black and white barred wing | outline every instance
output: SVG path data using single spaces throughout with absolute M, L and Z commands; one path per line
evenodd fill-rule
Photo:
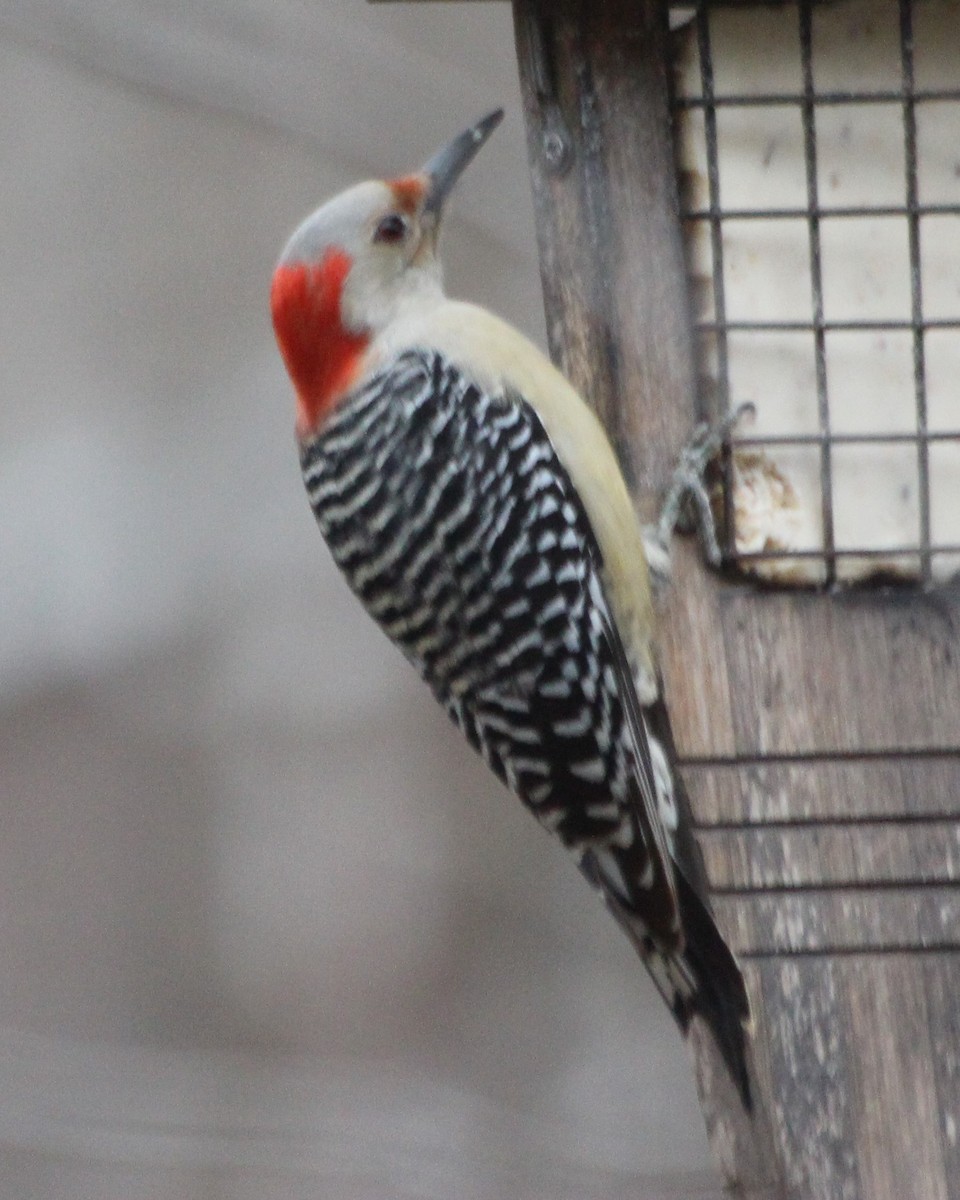
M 342 405 L 323 433 L 301 451 L 304 476 L 319 524 L 351 586 L 391 638 L 398 644 L 490 766 L 582 861 L 593 881 L 614 895 L 664 945 L 677 944 L 679 921 L 674 875 L 658 813 L 648 739 L 626 657 L 603 590 L 601 553 L 579 496 L 533 409 L 519 397 L 488 395 L 435 352 L 406 353 Z

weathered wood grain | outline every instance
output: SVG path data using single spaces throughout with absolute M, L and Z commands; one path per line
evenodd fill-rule
M 960 1003 L 960 963 L 953 957 L 943 960 L 937 956 L 921 960 L 919 967 L 924 983 L 931 1055 L 934 1067 L 938 1103 L 936 1123 L 939 1135 L 949 1200 L 960 1200 Z M 910 964 L 917 970 L 918 963 L 913 959 Z
M 865 887 L 844 889 L 820 889 L 803 892 L 789 891 L 779 894 L 718 895 L 713 897 L 713 908 L 720 926 L 738 957 L 769 956 L 787 957 L 796 954 L 844 954 L 852 952 L 921 950 L 954 952 L 960 949 L 960 889 L 945 886 L 881 888 Z
M 892 1200 L 896 1197 L 953 1199 L 958 1193 L 956 1126 L 952 1115 L 960 1103 L 957 1039 L 960 1022 L 955 1001 L 960 983 L 960 956 L 902 954 L 749 960 L 744 969 L 752 992 L 765 996 L 756 1040 L 762 1042 L 772 1077 L 790 1081 L 789 1103 L 783 1098 L 773 1101 L 774 1122 L 789 1196 L 858 1200 Z
M 650 500 L 667 481 L 673 458 L 690 432 L 688 403 L 694 380 L 682 245 L 679 227 L 665 76 L 660 50 L 663 34 L 658 6 L 630 0 L 591 4 L 532 2 L 515 5 L 518 55 L 521 70 L 549 340 L 552 354 L 604 420 L 640 498 Z M 569 162 L 555 166 L 544 152 L 544 138 L 551 131 L 550 114 L 559 106 L 573 141 Z M 544 83 L 556 89 L 554 95 L 543 95 Z
M 720 598 L 728 661 L 739 686 L 733 692 L 737 755 L 850 752 L 953 748 L 960 744 L 960 670 L 956 651 L 960 609 L 955 597 L 938 596 L 856 593 L 828 598 L 814 593 L 753 595 L 747 600 L 727 591 Z
M 684 545 L 674 555 L 674 580 L 660 643 L 667 680 L 684 678 L 693 663 L 697 673 L 670 698 L 679 750 L 684 757 L 820 756 L 956 749 L 960 742 L 960 596 L 956 589 L 930 593 L 897 591 L 826 596 L 816 592 L 758 592 L 741 583 L 718 588 L 706 583 L 695 555 Z
M 707 763 L 686 763 L 683 774 L 697 827 L 704 829 L 718 826 L 877 821 L 960 817 L 960 751 L 940 754 L 857 756 L 841 759 L 808 758 L 783 761 L 761 758 L 750 761 L 732 759 Z
M 857 1048 L 846 1023 L 841 964 L 828 960 L 792 959 L 747 960 L 743 966 L 751 997 L 763 998 L 755 1012 L 755 1044 L 763 1049 L 765 1093 L 786 1195 L 811 1200 L 858 1200 L 854 1122 L 848 1083 Z
M 714 891 L 728 893 L 829 887 L 872 886 L 903 887 L 960 881 L 960 818 L 921 823 L 861 823 L 826 826 L 751 828 L 729 831 L 704 831 L 699 838 L 708 878 Z
M 861 1196 L 869 1197 L 917 1196 L 929 1200 L 947 1200 L 946 1181 L 941 1151 L 939 1109 L 923 977 L 912 957 L 899 957 L 845 973 L 850 1028 L 861 1033 L 861 1049 L 869 1048 L 869 1053 L 858 1052 L 852 1075 L 851 1099 L 856 1126 L 855 1145 L 860 1149 L 858 1167 Z M 960 982 L 960 973 L 955 966 L 952 977 Z

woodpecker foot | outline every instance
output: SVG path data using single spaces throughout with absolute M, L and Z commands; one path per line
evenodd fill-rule
M 682 450 L 661 508 L 659 520 L 649 539 L 660 549 L 651 564 L 655 574 L 663 572 L 659 560 L 665 557 L 668 565 L 671 538 L 677 529 L 697 529 L 705 557 L 712 566 L 718 567 L 722 560 L 711 503 L 704 480 L 707 468 L 742 417 L 756 412 L 753 403 L 744 403 L 714 424 L 702 423 L 696 427 L 689 442 Z

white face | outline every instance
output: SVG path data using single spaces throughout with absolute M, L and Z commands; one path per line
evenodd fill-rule
M 373 181 L 358 184 L 328 201 L 301 224 L 289 240 L 281 256 L 280 265 L 320 263 L 331 250 L 345 254 L 351 261 L 341 300 L 341 319 L 346 327 L 358 332 L 378 332 L 392 321 L 401 302 L 412 297 L 438 295 L 441 291 L 440 267 L 436 254 L 437 219 L 424 211 L 427 178 L 414 176 L 393 183 Z

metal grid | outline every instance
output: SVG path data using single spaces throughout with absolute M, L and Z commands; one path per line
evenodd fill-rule
M 926 334 L 931 330 L 960 331 L 960 318 L 925 318 L 920 223 L 927 216 L 960 216 L 960 184 L 957 203 L 921 203 L 918 185 L 917 106 L 926 103 L 960 103 L 960 63 L 955 87 L 917 88 L 914 65 L 914 9 L 928 0 L 898 0 L 900 86 L 819 91 L 815 84 L 813 22 L 816 0 L 780 4 L 779 19 L 795 23 L 800 56 L 800 84 L 783 91 L 717 91 L 711 15 L 724 8 L 770 10 L 770 3 L 745 4 L 743 0 L 695 0 L 682 8 L 692 14 L 699 65 L 699 95 L 683 94 L 674 86 L 671 100 L 676 121 L 687 110 L 701 113 L 706 163 L 707 203 L 682 206 L 683 221 L 707 223 L 712 262 L 712 318 L 696 321 L 698 334 L 712 335 L 716 366 L 715 419 L 731 410 L 729 335 L 791 332 L 811 334 L 814 347 L 817 431 L 755 438 L 736 434 L 735 447 L 766 452 L 781 447 L 815 447 L 819 452 L 820 511 L 822 546 L 816 549 L 765 550 L 747 554 L 736 550 L 733 514 L 733 455 L 727 446 L 723 459 L 725 526 L 723 553 L 726 565 L 736 567 L 758 559 L 822 560 L 826 585 L 838 581 L 838 564 L 845 558 L 917 564 L 916 577 L 925 584 L 932 582 L 934 555 L 960 554 L 960 544 L 931 541 L 930 445 L 937 442 L 960 442 L 960 418 L 953 430 L 929 430 L 927 417 Z M 898 217 L 906 223 L 909 260 L 909 317 L 898 319 L 827 319 L 824 308 L 821 226 L 824 217 L 851 220 L 866 217 Z M 828 333 L 848 331 L 905 332 L 911 335 L 915 424 L 913 431 L 840 433 L 832 424 L 826 340 Z M 817 145 L 818 117 L 824 109 L 856 105 L 897 106 L 902 115 L 905 174 L 903 203 L 870 205 L 828 205 L 821 200 Z M 916 453 L 919 528 L 916 545 L 837 546 L 834 455 L 837 445 L 914 445 Z M 792 219 L 805 221 L 809 243 L 810 315 L 808 320 L 730 319 L 727 298 L 724 227 L 730 220 L 763 222 Z M 717 115 L 727 109 L 767 109 L 781 106 L 798 109 L 802 123 L 806 202 L 792 206 L 723 207 Z M 960 106 L 955 125 L 960 135 Z

